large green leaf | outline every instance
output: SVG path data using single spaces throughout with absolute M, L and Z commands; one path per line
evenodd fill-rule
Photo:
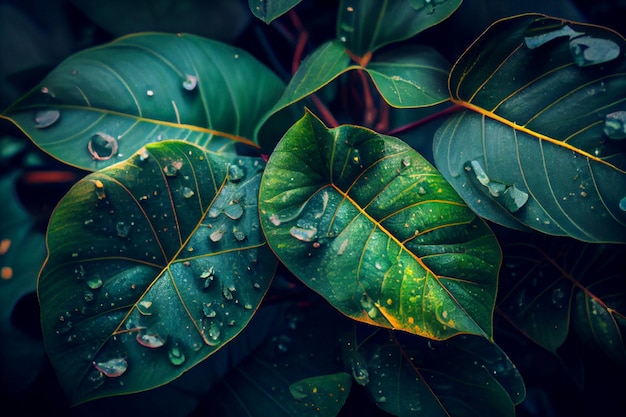
M 249 7 L 253 14 L 264 22 L 268 24 L 294 7 L 302 0 L 248 0 Z
M 227 165 L 226 160 L 195 145 L 179 141 L 165 141 L 146 146 L 128 160 L 89 175 L 74 186 L 58 205 L 51 218 L 47 238 L 49 256 L 41 272 L 38 286 L 45 343 L 51 360 L 70 401 L 76 403 L 99 397 L 149 389 L 169 382 L 223 346 L 246 326 L 269 286 L 276 264 L 260 232 L 256 207 L 258 187 L 264 163 L 258 159 L 239 159 Z
M 490 230 L 465 204 L 438 172 L 422 157 L 399 139 L 378 134 L 368 129 L 348 125 L 328 130 L 313 114 L 308 113 L 283 136 L 272 155 L 262 181 L 259 199 L 262 226 L 271 247 L 285 265 L 306 284 L 326 298 L 338 309 L 354 319 L 389 328 L 399 329 L 436 339 L 444 339 L 459 333 L 474 333 L 488 337 L 492 335 L 492 316 L 500 258 L 499 246 Z
M 245 51 L 219 42 L 187 34 L 148 33 L 127 36 L 101 46 L 80 52 L 66 59 L 34 89 L 8 109 L 1 117 L 11 120 L 41 148 L 55 157 L 69 164 L 92 170 L 100 169 L 126 158 L 147 143 L 168 139 L 182 139 L 216 151 L 231 149 L 235 140 L 252 143 L 257 122 L 282 94 L 284 85 L 276 75 Z
M 390 43 L 407 39 L 444 20 L 452 14 L 461 4 L 463 0 L 343 0 L 339 8 L 339 14 L 337 22 L 337 36 L 354 55 L 362 56 Z
M 626 365 L 626 349 L 623 336 L 624 328 L 623 318 L 626 311 L 623 268 L 620 267 L 626 254 L 626 248 L 622 246 L 597 245 L 559 238 L 545 239 L 511 244 L 504 247 L 504 272 L 501 276 L 498 306 L 500 311 L 515 327 L 532 340 L 549 351 L 557 353 L 557 349 L 561 347 L 572 330 L 583 340 L 603 351 L 617 364 Z
M 462 335 L 442 342 L 426 341 L 414 338 L 404 341 L 392 336 L 381 341 L 379 337 L 370 337 L 360 345 L 360 360 L 368 376 L 366 387 L 380 408 L 394 415 L 403 416 L 425 415 L 438 417 L 515 416 L 515 404 L 519 404 L 525 397 L 526 391 L 520 373 L 507 356 L 497 345 L 479 337 Z
M 626 41 L 618 34 L 605 28 L 563 21 L 541 15 L 531 14 L 505 19 L 494 24 L 470 47 L 454 66 L 449 81 L 453 101 L 466 109 L 453 117 L 439 129 L 435 138 L 434 153 L 436 165 L 474 211 L 487 219 L 513 228 L 530 228 L 554 235 L 564 235 L 591 242 L 626 242 L 626 140 L 626 57 Z

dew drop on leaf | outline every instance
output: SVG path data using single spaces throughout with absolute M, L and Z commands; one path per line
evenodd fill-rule
M 178 160 L 179 161 L 173 161 L 166 165 L 163 169 L 164 174 L 169 177 L 173 177 L 177 175 L 178 171 L 181 169 L 183 164 L 182 161 Z
M 309 242 L 313 241 L 317 233 L 317 228 L 313 226 L 307 227 L 306 228 L 294 226 L 290 230 L 290 234 L 297 239 L 304 242 Z
M 198 79 L 196 76 L 191 75 L 187 74 L 186 78 L 183 82 L 183 88 L 188 91 L 192 91 L 193 90 L 197 87 Z
M 114 358 L 106 361 L 100 362 L 93 362 L 93 366 L 98 370 L 104 375 L 111 378 L 120 376 L 127 370 L 128 366 L 127 361 L 123 358 Z
M 245 176 L 245 172 L 242 167 L 236 166 L 238 165 L 230 164 L 228 168 L 228 177 L 230 181 L 235 182 L 239 181 L 240 180 Z
M 246 239 L 246 236 L 242 229 L 238 226 L 237 225 L 233 227 L 233 234 L 234 236 L 237 241 L 242 241 Z
M 217 344 L 219 341 L 221 334 L 220 326 L 215 322 L 212 322 L 209 327 L 208 334 L 209 339 L 209 343 Z
M 584 37 L 580 37 L 570 40 L 570 51 L 576 65 L 581 67 L 604 63 L 612 60 L 616 58 L 620 55 L 620 46 L 611 40 L 596 38 L 586 36 Z
M 212 242 L 219 242 L 227 230 L 228 228 L 226 224 L 227 223 L 221 223 L 209 236 L 209 237 Z
M 179 366 L 183 364 L 185 362 L 186 358 L 184 354 L 180 348 L 178 346 L 174 345 L 174 346 L 170 347 L 168 351 L 168 357 L 171 363 L 175 366 Z
M 369 374 L 366 363 L 361 359 L 356 359 L 352 364 L 352 373 L 355 380 L 358 384 L 364 386 L 369 383 Z
M 232 203 L 227 206 L 223 210 L 226 215 L 227 216 L 232 219 L 235 220 L 239 219 L 242 216 L 243 212 L 243 208 L 240 204 L 236 203 Z
M 216 317 L 217 313 L 211 306 L 210 304 L 208 305 L 204 305 L 203 308 L 203 315 L 208 318 L 211 318 Z
M 611 139 L 619 140 L 626 139 L 626 111 L 615 111 L 617 112 L 610 113 L 605 116 L 604 128 L 603 130 L 606 136 Z
M 503 194 L 503 201 L 506 208 L 512 213 L 516 212 L 525 205 L 529 198 L 528 193 L 524 192 L 513 185 L 506 189 L 506 190 Z
M 622 197 L 619 202 L 619 207 L 622 211 L 626 211 L 626 196 L 624 197 Z
M 569 39 L 579 36 L 583 35 L 583 33 L 574 31 L 572 28 L 566 25 L 559 29 L 547 32 L 532 36 L 528 36 L 524 38 L 525 45 L 530 49 L 534 49 L 539 47 L 555 39 L 562 37 L 569 37 Z
M 102 287 L 103 283 L 102 279 L 101 279 L 97 277 L 89 280 L 87 282 L 88 287 L 94 290 Z
M 191 198 L 195 193 L 192 189 L 188 187 L 184 187 L 183 190 L 183 196 L 188 199 L 189 198 Z
M 44 110 L 40 111 L 35 114 L 35 127 L 38 129 L 43 129 L 49 127 L 59 120 L 60 116 L 60 111 L 54 109 L 49 110 Z
M 118 144 L 116 139 L 109 135 L 102 132 L 98 132 L 92 136 L 87 145 L 89 153 L 90 153 L 94 160 L 107 160 L 111 158 L 118 153 Z
M 137 342 L 142 345 L 151 348 L 159 348 L 165 344 L 165 339 L 159 335 L 155 333 L 149 333 L 139 332 L 136 338 Z

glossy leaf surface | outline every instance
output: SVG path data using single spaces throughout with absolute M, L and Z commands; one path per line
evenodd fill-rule
M 535 14 L 506 19 L 495 23 L 470 47 L 454 66 L 448 81 L 453 101 L 467 109 L 451 117 L 437 132 L 434 145 L 435 164 L 473 210 L 483 217 L 509 227 L 535 229 L 548 234 L 569 236 L 588 242 L 626 242 L 626 142 L 620 139 L 620 116 L 626 108 L 626 59 L 623 55 L 615 56 L 615 48 L 626 52 L 626 41 L 616 33 L 605 28 L 568 22 Z M 579 56 L 583 48 L 588 60 L 583 62 Z
M 249 7 L 253 14 L 264 22 L 268 24 L 294 7 L 302 0 L 248 0 Z
M 257 195 L 263 162 L 259 159 L 238 159 L 229 164 L 223 157 L 186 142 L 165 141 L 148 145 L 126 161 L 89 175 L 74 186 L 58 205 L 50 220 L 47 238 L 48 258 L 41 272 L 38 287 L 45 344 L 54 367 L 71 403 L 77 403 L 99 397 L 146 390 L 169 382 L 223 346 L 246 326 L 269 286 L 276 264 L 258 227 Z
M 418 415 L 464 417 L 482 415 L 515 416 L 514 406 L 525 398 L 525 387 L 519 372 L 504 352 L 496 345 L 483 338 L 461 335 L 443 342 L 428 341 L 413 338 L 405 343 L 393 337 L 389 337 L 386 342 L 373 337 L 359 347 L 364 367 L 367 369 L 369 380 L 365 386 L 370 392 L 379 407 L 393 415 L 402 416 Z
M 88 169 L 97 170 L 126 158 L 148 143 L 169 139 L 185 140 L 215 151 L 231 150 L 236 140 L 252 144 L 256 123 L 281 95 L 284 86 L 278 77 L 248 53 L 229 45 L 192 35 L 182 34 L 148 33 L 123 37 L 107 44 L 80 52 L 63 61 L 38 86 L 7 110 L 2 116 L 12 121 L 42 149 L 66 163 Z
M 512 324 L 533 341 L 552 352 L 556 352 L 573 330 L 580 338 L 604 351 L 615 363 L 626 365 L 626 348 L 624 344 L 624 318 L 626 307 L 624 300 L 624 272 L 621 265 L 626 254 L 624 248 L 615 246 L 595 245 L 572 241 L 564 242 L 560 238 L 511 244 L 504 247 L 505 255 L 501 286 L 502 291 L 498 303 L 499 309 Z
M 422 157 L 399 139 L 378 134 L 368 129 L 348 125 L 328 130 L 313 114 L 308 113 L 283 136 L 272 155 L 263 177 L 259 199 L 262 226 L 269 244 L 280 259 L 296 276 L 345 314 L 357 320 L 383 327 L 403 330 L 435 339 L 444 339 L 459 333 L 472 333 L 491 338 L 491 323 L 500 257 L 499 247 L 491 231 L 465 204 L 438 172 Z
M 369 52 L 372 52 L 387 44 L 407 39 L 444 20 L 452 14 L 461 4 L 462 0 L 343 0 L 340 5 L 337 26 L 337 38 L 344 42 L 347 49 L 357 56 L 362 56 Z

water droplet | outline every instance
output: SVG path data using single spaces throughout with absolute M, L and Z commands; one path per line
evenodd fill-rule
M 617 112 L 610 113 L 605 116 L 604 128 L 603 130 L 605 134 L 608 138 L 617 140 L 626 139 L 626 111 L 615 111 Z
M 487 186 L 489 184 L 490 180 L 488 176 L 478 161 L 474 160 L 470 161 L 469 166 L 474 173 L 477 179 L 483 186 Z M 467 165 L 466 168 L 467 170 Z
M 210 240 L 213 242 L 218 242 L 223 236 L 228 229 L 226 223 L 222 223 L 216 228 L 214 228 L 214 230 L 209 236 Z
M 217 313 L 212 307 L 211 309 L 211 304 L 208 304 L 203 306 L 203 315 L 208 318 L 211 318 L 216 317 Z
M 624 197 L 622 197 L 619 202 L 619 207 L 622 211 L 626 211 L 626 196 Z
M 176 366 L 180 366 L 181 365 L 185 362 L 186 358 L 183 352 L 178 346 L 174 345 L 175 346 L 170 347 L 168 351 L 168 357 L 171 363 Z
M 149 98 L 150 97 L 154 96 L 154 91 L 150 89 L 149 88 L 146 92 L 146 94 Z
M 136 338 L 137 342 L 142 345 L 151 348 L 158 348 L 164 345 L 166 340 L 158 334 L 154 333 L 149 333 L 139 332 Z
M 233 298 L 232 290 L 229 288 L 225 286 L 222 289 L 222 294 L 225 299 L 231 301 Z
M 352 365 L 352 373 L 355 380 L 358 384 L 364 386 L 369 383 L 369 374 L 366 363 L 362 360 L 355 360 Z
M 503 194 L 503 202 L 505 207 L 512 213 L 516 212 L 525 205 L 529 197 L 527 193 L 519 189 L 513 184 L 512 186 L 508 187 Z
M 183 88 L 186 90 L 191 91 L 195 89 L 197 87 L 198 79 L 196 76 L 191 75 L 187 74 L 186 78 L 183 82 Z
M 290 230 L 290 234 L 297 239 L 304 242 L 310 242 L 314 240 L 317 233 L 317 227 L 311 226 L 305 228 L 301 227 L 293 226 Z
M 182 160 L 176 160 L 178 161 L 173 161 L 166 165 L 163 169 L 164 174 L 169 177 L 173 177 L 177 175 L 178 171 L 182 168 L 183 163 Z
M 102 279 L 101 279 L 97 277 L 87 281 L 87 284 L 89 288 L 93 290 L 98 289 L 102 287 L 103 283 Z
M 93 366 L 98 370 L 104 375 L 111 378 L 120 376 L 127 370 L 128 366 L 127 361 L 123 358 L 116 358 L 101 362 L 93 362 Z
M 145 316 L 149 316 L 153 314 L 150 310 L 152 306 L 153 303 L 151 301 L 143 300 L 137 304 L 137 309 L 141 315 Z
M 234 236 L 237 241 L 242 241 L 246 239 L 246 236 L 242 229 L 238 226 L 237 225 L 233 227 L 233 234 Z
M 38 129 L 43 129 L 48 127 L 52 125 L 57 122 L 60 117 L 60 111 L 54 109 L 49 110 L 38 111 L 35 115 L 35 127 Z
M 235 220 L 239 219 L 242 216 L 243 212 L 243 207 L 239 204 L 231 202 L 230 204 L 226 206 L 223 210 L 226 215 L 227 216 L 232 219 Z
M 529 36 L 524 38 L 525 45 L 530 49 L 534 49 L 539 47 L 555 39 L 562 37 L 568 37 L 571 39 L 577 36 L 583 35 L 583 33 L 574 31 L 572 28 L 566 25 L 559 29 L 533 36 Z
M 130 225 L 122 221 L 118 221 L 116 224 L 116 232 L 118 237 L 124 238 L 128 237 L 130 229 Z
M 184 187 L 183 190 L 183 196 L 186 198 L 191 198 L 195 193 L 192 189 L 188 187 Z
M 219 339 L 221 335 L 221 332 L 220 327 L 216 322 L 212 322 L 209 327 L 208 334 L 209 339 L 207 341 L 209 345 L 213 346 L 218 343 L 219 343 Z
M 111 158 L 118 153 L 118 144 L 116 139 L 109 135 L 102 132 L 98 132 L 92 136 L 87 145 L 89 153 L 91 154 L 94 160 L 107 160 Z
M 620 46 L 612 40 L 596 38 L 586 36 L 584 37 L 580 37 L 570 40 L 570 51 L 576 65 L 583 67 L 602 63 L 610 61 L 616 58 L 620 55 Z
M 139 161 L 142 162 L 148 159 L 150 155 L 148 151 L 145 147 L 142 147 L 138 152 Z
M 378 310 L 375 304 L 371 298 L 365 294 L 363 294 L 363 296 L 360 301 L 360 304 L 364 311 L 365 310 L 369 317 L 372 319 L 376 318 Z
M 228 177 L 230 181 L 235 182 L 239 181 L 240 180 L 245 177 L 245 172 L 243 168 L 238 166 L 238 165 L 231 164 L 228 168 Z

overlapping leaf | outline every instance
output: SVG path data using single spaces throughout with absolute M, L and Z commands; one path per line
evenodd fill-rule
M 467 417 L 480 415 L 515 416 L 515 405 L 521 403 L 527 393 L 519 372 L 507 356 L 497 345 L 479 337 L 462 335 L 442 342 L 427 341 L 413 338 L 405 342 L 393 337 L 381 341 L 379 337 L 371 337 L 359 346 L 361 365 L 368 377 L 364 384 L 380 408 L 394 415 L 401 416 L 421 415 L 438 416 Z
M 259 199 L 261 222 L 269 244 L 284 264 L 307 285 L 319 293 L 345 314 L 358 320 L 384 327 L 403 330 L 436 339 L 444 339 L 459 333 L 471 333 L 492 337 L 491 323 L 500 257 L 499 247 L 491 231 L 462 201 L 458 195 L 430 164 L 402 141 L 355 126 L 343 126 L 329 130 L 314 116 L 308 113 L 291 128 L 279 143 L 271 157 L 263 177 Z
M 624 271 L 620 268 L 625 252 L 621 247 L 588 244 L 580 242 L 565 242 L 553 239 L 547 241 L 510 244 L 505 247 L 505 265 L 501 283 L 502 292 L 498 304 L 500 310 L 510 322 L 531 339 L 551 352 L 555 352 L 565 341 L 571 331 L 575 331 L 582 339 L 604 351 L 615 363 L 626 365 L 626 351 L 623 334 L 624 300 Z
M 256 17 L 268 24 L 297 5 L 302 0 L 248 0 L 249 8 Z
M 441 127 L 435 138 L 434 151 L 436 165 L 474 211 L 483 217 L 510 227 L 535 229 L 552 235 L 564 235 L 591 242 L 626 242 L 626 143 L 625 138 L 626 94 L 626 41 L 618 34 L 605 28 L 568 22 L 532 13 L 496 22 L 476 41 L 456 63 L 450 75 L 449 86 L 453 101 L 467 109 L 454 116 Z
M 463 0 L 343 0 L 340 5 L 337 23 L 337 38 L 343 41 L 348 49 L 354 54 L 360 56 L 370 53 L 387 44 L 407 39 L 441 22 L 451 15 L 461 4 Z
M 233 148 L 234 140 L 252 143 L 257 121 L 279 98 L 284 86 L 278 77 L 248 53 L 237 48 L 193 35 L 148 33 L 126 36 L 105 45 L 80 52 L 66 59 L 33 90 L 12 106 L 1 116 L 12 121 L 46 152 L 69 164 L 92 170 L 100 169 L 126 158 L 147 143 L 168 139 L 182 139 L 215 151 L 225 151 Z
M 146 146 L 128 160 L 87 176 L 73 187 L 56 208 L 50 221 L 47 239 L 49 256 L 42 270 L 38 287 L 44 336 L 49 355 L 70 401 L 76 403 L 99 397 L 149 389 L 169 382 L 223 346 L 246 326 L 269 286 L 276 264 L 258 227 L 257 194 L 263 162 L 257 159 L 239 159 L 228 165 L 223 157 L 186 142 L 165 141 Z

